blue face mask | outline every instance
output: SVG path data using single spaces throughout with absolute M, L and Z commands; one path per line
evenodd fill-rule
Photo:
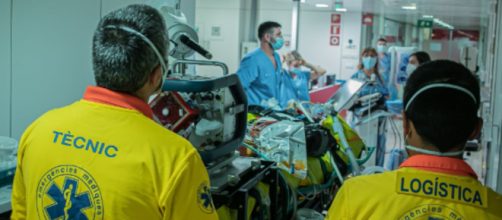
M 377 45 L 377 49 L 376 47 L 378 53 L 383 53 L 387 52 L 387 46 L 383 45 Z
M 282 48 L 284 44 L 284 39 L 281 37 L 277 37 L 279 38 L 275 38 L 275 42 L 274 43 L 270 43 L 271 47 L 275 50 L 278 50 Z
M 377 58 L 376 57 L 372 57 L 368 56 L 367 57 L 363 57 L 362 62 L 364 69 L 368 70 L 374 67 L 375 67 L 375 66 L 377 62 Z

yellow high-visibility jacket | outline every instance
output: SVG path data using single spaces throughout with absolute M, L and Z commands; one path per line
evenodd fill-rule
M 404 162 L 399 170 L 379 174 L 355 177 L 345 182 L 338 193 L 328 213 L 327 219 L 332 220 L 340 219 L 361 220 L 376 219 L 374 220 L 389 219 L 410 220 L 419 219 L 434 220 L 438 219 L 447 220 L 489 220 L 502 219 L 502 196 L 481 184 L 477 179 L 476 175 L 469 165 L 460 159 L 423 155 L 418 155 L 410 158 Z
M 176 219 L 218 219 L 209 192 L 209 180 L 207 172 L 196 149 L 186 140 L 151 120 L 152 113 L 147 103 L 137 98 L 98 87 L 89 87 L 84 95 L 84 99 L 65 107 L 49 111 L 30 125 L 21 138 L 18 154 L 18 166 L 14 180 L 12 200 L 12 219 Z

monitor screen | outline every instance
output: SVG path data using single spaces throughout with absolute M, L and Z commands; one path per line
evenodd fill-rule
M 342 86 L 329 100 L 330 103 L 333 103 L 334 107 L 334 109 L 338 112 L 342 110 L 350 108 L 353 104 L 356 99 L 358 92 L 365 86 L 367 82 L 363 82 L 358 80 L 348 79 Z

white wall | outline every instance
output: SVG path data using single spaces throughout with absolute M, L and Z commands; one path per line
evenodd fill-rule
M 331 10 L 323 10 L 302 9 L 300 14 L 299 37 L 299 51 L 307 61 L 324 67 L 330 74 L 337 74 L 339 78 L 346 79 L 356 71 L 360 52 L 361 18 L 361 13 L 348 13 L 342 14 L 341 36 L 342 42 L 339 46 L 330 46 Z M 213 60 L 221 61 L 227 64 L 231 73 L 236 72 L 240 63 L 240 49 L 242 41 L 246 37 L 245 33 L 251 28 L 242 24 L 248 24 L 247 20 L 249 13 L 248 3 L 234 0 L 197 0 L 196 7 L 196 26 L 199 31 L 199 38 L 202 45 L 214 54 Z M 266 21 L 276 21 L 282 25 L 282 32 L 286 41 L 291 39 L 291 24 L 293 1 L 281 1 L 259 0 L 256 25 Z M 210 31 L 213 26 L 221 27 L 222 37 L 212 37 Z M 201 67 L 197 69 L 197 74 L 205 75 L 209 72 L 218 70 Z M 345 49 L 348 38 L 353 39 L 355 48 Z M 286 46 L 278 52 L 284 54 L 291 50 Z M 252 27 L 255 37 L 257 27 Z M 253 40 L 257 41 L 256 36 Z
M 320 65 L 328 71 L 328 74 L 338 74 L 340 71 L 340 65 L 341 53 L 340 46 L 330 46 L 330 26 L 331 12 L 302 11 L 300 19 L 299 46 L 298 50 L 307 61 L 315 64 Z
M 91 0 L 72 1 L 60 0 L 41 1 L 37 0 L 13 0 L 12 15 L 12 23 L 10 20 L 11 1 L 1 0 L 0 6 L 0 135 L 8 135 L 18 139 L 26 127 L 35 119 L 50 109 L 67 105 L 81 98 L 86 86 L 94 84 L 94 78 L 92 68 L 92 36 L 101 16 L 113 10 L 132 3 L 145 3 L 156 7 L 162 4 L 174 5 L 174 0 L 163 1 L 159 0 Z M 194 0 L 184 0 L 180 6 L 190 10 L 188 20 L 194 21 Z M 10 28 L 12 24 L 12 43 L 10 43 Z M 12 45 L 12 57 L 9 52 L 10 45 Z M 12 69 L 10 69 L 10 60 L 11 56 L 12 60 Z M 10 96 L 12 96 L 12 105 L 10 105 Z M 12 126 L 7 122 L 12 119 Z M 9 135 L 8 130 L 13 130 Z M 187 4 L 191 1 L 192 5 Z M 12 113 L 9 112 L 12 107 Z
M 10 48 L 11 44 L 11 0 L 1 0 L 0 3 L 0 136 L 11 136 L 10 131 L 10 101 L 11 79 L 11 61 L 10 56 L 11 52 Z
M 17 0 L 13 2 L 12 59 L 12 134 L 14 138 L 19 138 L 24 129 L 35 119 L 48 110 L 68 104 L 80 98 L 86 86 L 93 83 L 91 60 L 91 49 L 92 35 L 99 19 L 100 7 L 100 0 L 73 1 L 59 0 L 44 1 L 30 0 Z
M 230 73 L 236 73 L 240 60 L 239 58 L 241 30 L 239 28 L 242 5 L 240 0 L 234 0 L 230 1 L 226 0 L 196 0 L 196 10 L 195 25 L 198 30 L 200 44 L 213 54 L 213 59 L 211 60 L 224 62 L 228 67 Z M 208 67 L 197 67 L 197 73 L 201 75 L 220 75 L 221 71 L 219 69 Z M 221 36 L 211 36 L 211 29 L 214 27 L 219 27 L 221 31 Z M 200 56 L 196 55 L 196 59 L 205 59 Z
M 292 17 L 292 9 L 293 5 L 292 1 L 290 2 L 281 2 L 265 0 L 260 0 L 259 4 L 258 13 L 257 19 L 258 19 L 257 23 L 257 27 L 255 29 L 255 35 L 257 35 L 257 30 L 259 25 L 264 22 L 269 21 L 274 21 L 280 23 L 282 27 L 281 29 L 285 41 L 289 41 L 291 38 L 291 30 L 292 25 L 291 21 Z M 285 45 L 282 49 L 278 51 L 280 55 L 286 53 L 291 49 Z M 300 32 L 302 31 L 302 27 L 300 24 Z M 300 36 L 299 42 L 301 43 L 302 40 Z M 300 21 L 304 18 L 302 18 L 300 14 Z
M 342 26 L 341 29 L 341 39 L 340 37 L 341 45 L 340 49 L 341 51 L 341 59 L 337 59 L 338 62 L 340 62 L 340 73 L 337 77 L 340 79 L 348 79 L 353 74 L 357 71 L 357 66 L 359 63 L 359 57 L 362 50 L 360 46 L 361 39 L 362 19 L 362 13 L 343 13 L 341 19 Z M 353 44 L 349 47 L 349 39 L 352 39 Z

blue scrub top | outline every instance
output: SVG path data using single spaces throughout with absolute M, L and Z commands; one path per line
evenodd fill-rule
M 376 83 L 372 84 L 367 84 L 360 90 L 359 95 L 359 96 L 363 96 L 368 95 L 375 93 L 381 93 L 384 97 L 389 95 L 388 89 L 384 86 L 383 81 L 383 79 L 379 79 L 379 77 L 377 77 Z M 366 75 L 363 71 L 364 70 L 359 70 L 359 71 L 352 75 L 350 79 L 356 79 L 362 81 L 369 81 L 372 79 Z
M 390 82 L 391 81 L 390 77 L 391 61 L 391 57 L 389 53 L 384 53 L 384 56 L 381 58 L 379 58 L 379 72 L 381 75 L 385 86 L 388 87 L 391 85 Z
M 298 93 L 295 87 L 293 78 L 287 70 L 283 70 L 281 74 L 280 74 L 279 95 L 278 101 L 281 108 L 286 108 L 290 100 L 298 100 Z
M 311 72 L 302 70 L 301 69 L 293 68 L 291 71 L 291 77 L 293 81 L 293 84 L 297 94 L 298 99 L 302 101 L 310 101 L 309 90 L 309 84 L 311 76 Z
M 261 48 L 258 48 L 247 54 L 241 61 L 237 74 L 246 93 L 249 105 L 262 105 L 262 101 L 266 101 L 272 98 L 274 98 L 279 101 L 279 88 L 280 76 L 282 69 L 280 58 L 278 53 L 274 52 L 274 56 L 277 66 L 275 70 L 272 62 Z

